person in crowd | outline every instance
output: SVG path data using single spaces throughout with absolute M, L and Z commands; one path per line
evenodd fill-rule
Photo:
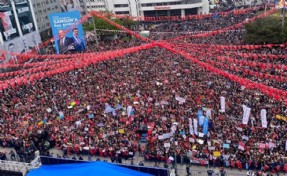
M 212 176 L 213 172 L 213 170 L 212 169 L 208 169 L 207 172 L 208 176 Z
M 186 165 L 186 172 L 188 176 L 191 174 L 190 171 L 190 166 L 188 165 Z

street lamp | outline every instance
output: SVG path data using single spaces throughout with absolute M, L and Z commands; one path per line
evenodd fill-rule
M 96 31 L 95 20 L 93 16 L 91 16 L 93 25 L 93 27 L 96 39 L 96 46 L 98 46 L 99 45 L 97 33 Z M 89 0 L 89 4 L 90 12 L 91 14 L 92 10 L 91 1 Z
M 175 175 L 177 176 L 177 157 L 176 150 L 177 142 L 176 138 L 177 140 L 178 130 L 178 126 L 177 128 L 178 123 L 176 122 L 174 122 L 173 125 L 173 131 L 174 137 L 173 135 L 174 150 L 174 163 Z

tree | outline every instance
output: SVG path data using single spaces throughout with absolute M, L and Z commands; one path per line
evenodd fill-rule
M 283 31 L 282 28 L 282 19 L 283 18 L 279 17 L 270 16 L 262 19 L 258 19 L 251 23 L 245 25 L 246 33 L 245 37 L 244 38 L 245 42 L 249 44 L 279 44 L 283 43 L 287 41 L 287 24 L 285 23 Z
M 95 25 L 97 29 L 102 29 L 115 30 L 119 30 L 116 27 L 101 19 L 94 17 L 93 16 L 95 24 Z M 136 24 L 135 23 L 134 21 L 128 18 L 124 18 L 118 19 L 119 18 L 112 19 L 112 16 L 107 16 L 107 18 L 111 19 L 111 20 L 120 25 L 124 26 L 128 28 L 132 28 L 131 27 Z M 84 23 L 83 26 L 85 31 L 89 31 L 93 30 L 93 26 L 92 21 L 93 23 L 92 19 L 91 22 Z

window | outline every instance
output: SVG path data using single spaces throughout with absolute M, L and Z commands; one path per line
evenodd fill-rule
M 95 8 L 105 8 L 105 5 L 93 5 L 90 7 Z M 88 7 L 89 9 L 89 6 Z
M 115 4 L 114 6 L 115 8 L 128 7 L 128 4 Z
M 115 14 L 129 14 L 129 11 L 116 11 Z

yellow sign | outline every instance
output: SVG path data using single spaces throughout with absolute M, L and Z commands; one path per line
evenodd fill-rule
M 75 100 L 74 102 L 71 102 L 71 106 L 75 106 L 76 104 Z
M 280 115 L 276 115 L 276 118 L 279 120 L 285 121 L 286 123 L 287 119 L 287 118 L 283 116 Z
M 221 155 L 220 151 L 214 151 L 213 154 L 213 156 L 217 157 L 221 156 Z
M 195 145 L 193 147 L 192 145 L 192 150 L 194 150 L 198 147 Z
M 119 129 L 119 133 L 121 134 L 124 134 L 124 129 Z

